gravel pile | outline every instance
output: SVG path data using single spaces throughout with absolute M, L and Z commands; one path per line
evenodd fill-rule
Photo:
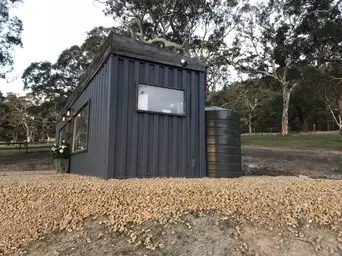
M 342 203 L 341 199 L 342 191 L 342 181 L 332 180 L 316 180 L 291 177 L 247 177 L 236 179 L 153 179 L 111 180 L 107 181 L 95 178 L 72 175 L 61 175 L 46 173 L 36 174 L 32 172 L 24 173 L 15 172 L 0 176 L 0 249 L 8 252 L 37 239 L 43 234 L 59 230 L 82 230 L 83 219 L 92 216 L 108 216 L 108 225 L 115 231 L 127 231 L 127 224 L 131 222 L 140 223 L 149 220 L 155 220 L 163 223 L 177 221 L 184 214 L 197 211 L 217 211 L 238 222 L 242 220 L 248 220 L 258 225 L 276 224 L 297 226 L 301 223 L 309 223 L 329 226 L 339 234 L 342 222 Z

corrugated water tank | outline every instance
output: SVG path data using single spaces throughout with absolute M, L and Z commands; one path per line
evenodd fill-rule
M 241 160 L 240 119 L 239 114 L 230 110 L 214 107 L 206 107 L 206 138 L 207 160 L 207 172 L 208 177 L 223 177 L 228 178 L 239 177 L 243 175 L 243 172 L 241 166 Z

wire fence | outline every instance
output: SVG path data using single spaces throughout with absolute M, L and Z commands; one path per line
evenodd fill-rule
M 40 159 L 45 158 L 52 157 L 51 153 L 51 149 L 54 144 L 49 142 L 41 143 L 43 142 L 38 143 L 16 142 L 0 142 L 0 164 L 5 164 L 14 163 L 22 161 L 25 161 L 29 159 Z

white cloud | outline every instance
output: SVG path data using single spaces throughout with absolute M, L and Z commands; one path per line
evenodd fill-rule
M 62 51 L 66 48 L 76 44 L 79 45 L 83 42 L 86 36 L 86 32 L 97 26 L 110 26 L 114 23 L 111 18 L 105 17 L 100 7 L 93 4 L 93 0 L 25 0 L 17 9 L 13 10 L 13 14 L 18 16 L 23 21 L 24 29 L 22 36 L 24 48 L 15 50 L 14 57 L 14 70 L 9 77 L 18 77 L 15 81 L 8 83 L 0 79 L 0 91 L 5 92 L 14 92 L 24 94 L 23 88 L 23 84 L 20 78 L 25 68 L 29 66 L 31 62 L 48 60 L 46 61 L 54 62 Z

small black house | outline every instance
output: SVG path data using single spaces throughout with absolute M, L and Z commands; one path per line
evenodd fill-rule
M 206 65 L 198 60 L 187 58 L 156 46 L 143 43 L 112 33 L 108 38 L 90 67 L 84 75 L 74 94 L 61 114 L 65 116 L 58 121 L 56 129 L 57 142 L 67 139 L 71 146 L 72 150 L 69 169 L 71 173 L 95 176 L 106 178 L 157 177 L 201 177 L 206 176 L 205 141 L 205 113 L 204 109 L 205 101 Z

